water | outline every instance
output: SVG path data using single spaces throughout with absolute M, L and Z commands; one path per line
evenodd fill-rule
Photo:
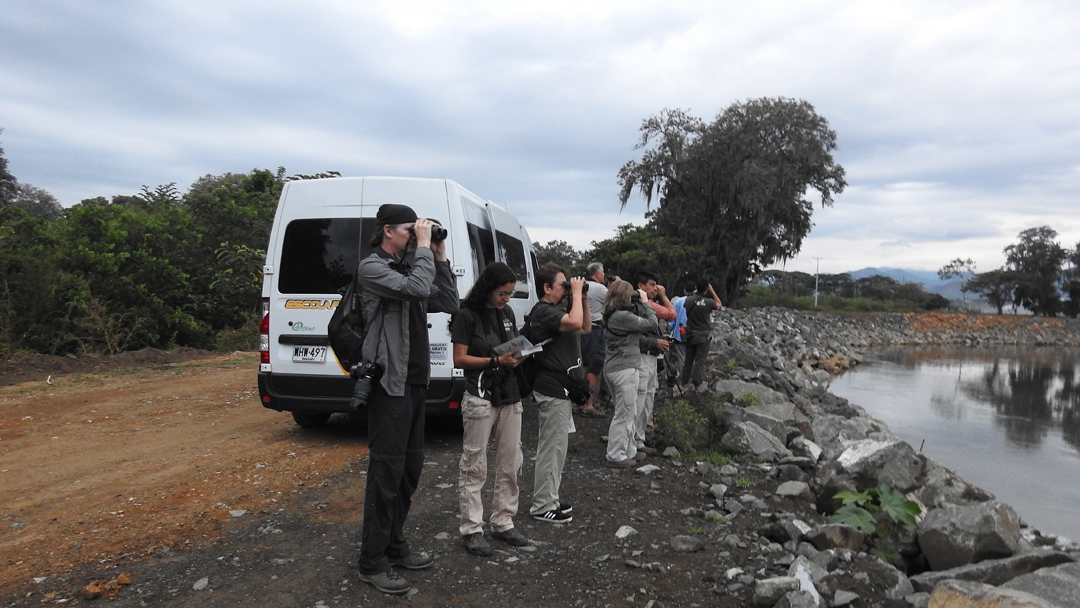
M 1038 530 L 1080 541 L 1080 349 L 1034 348 L 998 350 L 926 348 L 895 348 L 870 353 L 862 365 L 832 381 L 831 392 L 865 408 L 870 415 L 886 423 L 896 435 L 972 483 L 1014 507 L 1026 522 Z

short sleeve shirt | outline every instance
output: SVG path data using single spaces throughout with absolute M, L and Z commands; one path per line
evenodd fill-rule
M 531 356 L 538 357 L 538 373 L 533 385 L 533 391 L 551 397 L 566 398 L 566 393 L 562 383 L 553 375 L 555 370 L 559 370 L 577 379 L 583 378 L 579 331 L 560 332 L 561 320 L 566 313 L 560 308 L 550 303 L 541 301 L 530 312 L 528 339 L 535 344 L 549 338 L 553 341 L 545 345 L 543 351 Z
M 591 321 L 596 326 L 602 321 L 605 300 L 608 289 L 604 284 L 589 280 L 587 283 L 588 287 L 588 291 L 587 295 Z M 598 327 L 594 327 L 593 329 L 598 329 Z
M 699 343 L 707 340 L 712 328 L 711 323 L 712 312 L 718 309 L 716 301 L 699 294 L 694 294 L 686 298 L 684 302 L 687 316 L 686 326 L 687 330 L 687 341 L 693 343 Z
M 461 308 L 454 318 L 451 337 L 453 344 L 467 345 L 467 354 L 478 357 L 490 357 L 495 356 L 492 348 L 518 335 L 513 309 L 506 307 L 502 309 L 486 308 L 479 312 L 466 308 Z M 465 370 L 466 390 L 472 395 L 480 395 L 479 384 L 481 374 L 487 372 L 489 368 Z M 509 374 L 507 381 L 502 386 L 503 403 L 512 403 L 520 400 L 520 395 L 514 374 Z

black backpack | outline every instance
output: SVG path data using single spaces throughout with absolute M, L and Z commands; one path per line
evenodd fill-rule
M 363 360 L 362 352 L 366 331 L 366 325 L 361 306 L 357 273 L 354 271 L 352 281 L 333 313 L 327 327 L 328 341 L 342 367 L 347 371 L 351 371 L 353 367 Z

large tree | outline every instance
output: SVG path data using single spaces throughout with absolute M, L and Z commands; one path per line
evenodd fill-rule
M 1016 285 L 1013 292 L 1013 303 L 1023 306 L 1037 315 L 1054 316 L 1061 310 L 1061 300 L 1058 288 L 1058 282 L 1061 276 L 1061 266 L 1067 258 L 1067 252 L 1056 242 L 1057 232 L 1046 225 L 1022 231 L 1019 235 L 1019 242 L 1005 247 L 1006 267 L 1016 273 Z
M 1016 273 L 1010 270 L 1000 269 L 976 274 L 964 284 L 967 291 L 981 295 L 988 303 L 996 308 L 998 314 L 1002 314 L 1004 306 L 1011 301 L 1012 294 L 1016 286 Z
M 709 124 L 681 110 L 666 110 L 643 121 L 637 149 L 646 149 L 640 161 L 629 161 L 619 170 L 620 200 L 624 207 L 635 188 L 643 195 L 650 206 L 655 196 L 658 206 L 650 215 L 651 225 L 663 236 L 677 237 L 705 249 L 706 257 L 700 271 L 713 280 L 727 302 L 736 300 L 739 291 L 757 271 L 773 263 L 795 257 L 812 225 L 813 202 L 808 195 L 813 191 L 822 206 L 829 206 L 846 185 L 843 169 L 830 154 L 837 147 L 836 134 L 808 102 L 781 98 L 761 98 L 731 105 Z

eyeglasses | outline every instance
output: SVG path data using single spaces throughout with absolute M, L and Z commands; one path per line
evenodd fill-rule
M 499 298 L 508 299 L 513 295 L 513 292 L 509 291 L 497 291 L 496 290 L 495 295 L 499 297 Z

